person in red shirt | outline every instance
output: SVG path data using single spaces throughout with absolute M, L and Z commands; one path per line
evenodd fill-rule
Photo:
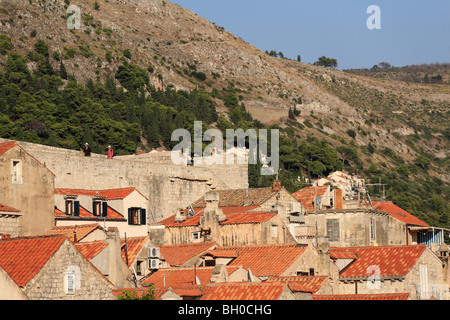
M 114 152 L 111 146 L 108 146 L 107 155 L 108 159 L 112 159 L 114 155 Z

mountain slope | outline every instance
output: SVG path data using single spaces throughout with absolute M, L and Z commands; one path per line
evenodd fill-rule
M 429 174 L 449 183 L 448 156 L 449 144 L 448 117 L 450 90 L 448 85 L 409 83 L 371 78 L 296 62 L 291 60 L 273 58 L 241 39 L 190 11 L 168 1 L 158 0 L 119 0 L 99 1 L 100 6 L 96 10 L 92 1 L 80 0 L 75 4 L 81 9 L 81 30 L 69 30 L 66 23 L 69 16 L 66 11 L 70 1 L 1 0 L 0 19 L 2 23 L 2 32 L 12 39 L 13 50 L 24 55 L 31 51 L 38 38 L 45 40 L 51 49 L 50 62 L 55 69 L 60 65 L 57 57 L 63 61 L 69 74 L 73 74 L 82 83 L 89 79 L 104 80 L 107 75 L 113 75 L 124 61 L 138 65 L 149 71 L 150 83 L 157 88 L 171 86 L 188 91 L 202 86 L 211 93 L 232 86 L 254 119 L 294 131 L 293 137 L 304 138 L 312 134 L 328 140 L 333 146 L 351 146 L 359 151 L 361 159 L 366 167 L 373 163 L 391 168 L 405 161 L 409 164 L 422 155 L 435 160 Z M 301 114 L 288 121 L 289 108 L 294 105 L 294 98 Z M 218 111 L 225 114 L 228 110 L 218 98 Z M 0 63 L 5 64 L 8 56 L 0 56 Z M 28 64 L 30 70 L 37 67 L 31 60 Z M 370 144 L 377 152 L 366 152 Z

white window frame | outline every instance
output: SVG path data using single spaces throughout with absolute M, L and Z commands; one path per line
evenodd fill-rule
M 66 290 L 66 295 L 74 295 L 76 292 L 76 277 L 75 273 L 67 273 L 65 278 Z

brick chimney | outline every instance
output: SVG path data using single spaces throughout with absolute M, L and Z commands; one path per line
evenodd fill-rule
M 281 181 L 278 180 L 274 180 L 272 190 L 275 192 L 280 192 L 282 188 L 282 186 Z
M 343 209 L 343 193 L 342 189 L 334 189 L 334 209 L 339 210 Z

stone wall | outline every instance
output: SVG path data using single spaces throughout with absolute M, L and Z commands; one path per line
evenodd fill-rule
M 114 188 L 135 187 L 149 199 L 149 212 L 157 221 L 175 214 L 177 209 L 187 207 L 189 203 L 201 198 L 207 191 L 225 189 L 240 189 L 248 187 L 248 166 L 235 164 L 229 165 L 194 166 L 174 165 L 166 153 L 156 153 L 141 155 L 117 157 L 111 160 L 106 159 L 106 155 L 93 154 L 91 158 L 82 156 L 81 151 L 69 150 L 23 142 L 18 142 L 24 149 L 48 167 L 55 175 L 55 188 L 109 189 Z M 0 139 L 0 142 L 8 140 Z
M 11 236 L 12 237 L 17 237 L 19 234 L 19 221 L 20 215 L 12 215 L 4 214 L 0 213 L 0 234 L 6 234 Z

